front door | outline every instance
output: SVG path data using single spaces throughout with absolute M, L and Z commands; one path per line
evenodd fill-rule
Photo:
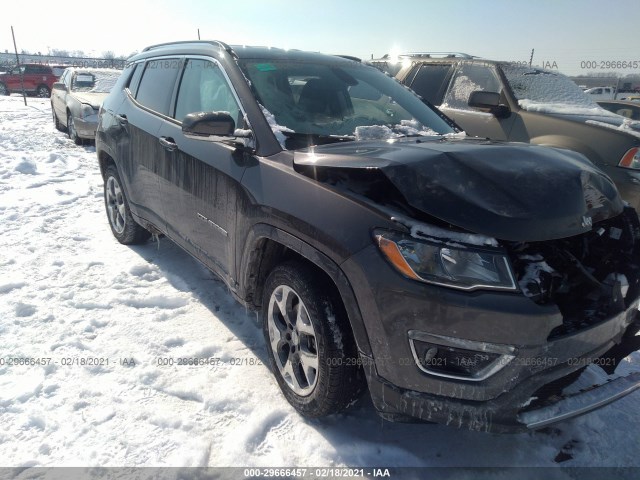
M 502 93 L 502 85 L 493 65 L 487 64 L 460 62 L 457 67 L 440 107 L 445 114 L 450 117 L 470 135 L 490 138 L 496 140 L 508 140 L 517 115 L 512 113 L 508 118 L 498 118 L 491 113 L 480 111 L 467 105 L 472 91 L 482 91 Z
M 218 63 L 212 60 L 197 58 L 187 60 L 180 84 L 173 114 L 174 121 L 163 121 L 159 134 L 159 141 L 164 149 L 164 160 L 159 174 L 161 195 L 163 199 L 167 226 L 170 236 L 222 276 L 229 279 L 233 278 L 233 262 L 235 239 L 235 217 L 237 193 L 244 167 L 235 148 L 211 139 L 199 139 L 187 138 L 182 134 L 181 121 L 188 113 L 219 111 L 229 112 L 238 125 L 243 116 L 233 90 Z

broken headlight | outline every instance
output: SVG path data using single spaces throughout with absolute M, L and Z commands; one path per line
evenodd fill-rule
M 401 273 L 407 277 L 416 280 L 463 290 L 487 289 L 516 291 L 517 288 L 508 258 L 502 250 L 451 243 L 418 239 L 395 232 L 377 230 L 374 235 L 378 246 L 389 262 Z
M 84 104 L 84 102 L 81 106 L 81 117 L 84 118 L 97 114 L 97 111 L 89 104 Z

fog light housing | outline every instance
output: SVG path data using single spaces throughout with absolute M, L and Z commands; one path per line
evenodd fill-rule
M 441 377 L 470 381 L 481 381 L 493 375 L 506 366 L 515 356 L 515 348 L 507 345 L 500 345 L 429 334 L 424 332 L 409 331 L 409 341 L 414 359 L 419 369 L 428 374 Z

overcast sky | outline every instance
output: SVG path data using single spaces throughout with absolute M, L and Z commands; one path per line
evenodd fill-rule
M 45 53 L 50 49 L 80 50 L 100 54 L 106 51 L 127 55 L 154 43 L 197 38 L 198 27 L 203 39 L 219 39 L 231 44 L 265 45 L 353 55 L 363 58 L 379 57 L 389 52 L 412 51 L 457 51 L 494 59 L 528 62 L 531 51 L 535 47 L 534 64 L 557 67 L 566 74 L 608 71 L 601 62 L 614 61 L 640 61 L 640 43 L 638 39 L 638 19 L 640 12 L 640 0 L 528 0 L 458 0 L 454 1 L 410 0 L 230 0 L 225 2 L 214 0 L 147 0 L 71 1 L 59 2 L 30 0 L 26 2 L 9 1 L 3 4 L 0 26 L 0 51 L 13 50 L 10 27 L 14 25 L 19 49 Z M 581 70 L 584 61 L 592 61 L 598 68 Z

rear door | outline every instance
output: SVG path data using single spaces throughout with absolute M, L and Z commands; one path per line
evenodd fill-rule
M 69 93 L 73 75 L 70 70 L 65 70 L 59 81 L 65 84 L 66 90 L 52 89 L 51 99 L 54 110 L 57 117 L 62 124 L 66 126 L 66 98 Z
M 225 111 L 230 113 L 236 124 L 242 126 L 243 113 L 237 96 L 222 67 L 216 60 L 206 57 L 195 57 L 187 60 L 176 97 L 176 103 L 172 114 L 173 120 L 163 119 L 159 134 L 159 140 L 163 149 L 164 157 L 159 175 L 161 197 L 164 203 L 168 232 L 172 238 L 214 270 L 233 284 L 233 260 L 235 241 L 235 217 L 237 197 L 241 178 L 245 169 L 242 154 L 233 147 L 211 139 L 196 139 L 184 137 L 180 124 L 187 114 L 197 112 Z
M 12 92 L 22 92 L 21 81 L 21 76 L 24 71 L 25 66 L 17 66 L 12 69 L 7 75 L 6 82 L 8 89 Z
M 125 99 L 116 112 L 116 117 L 121 125 L 121 136 L 118 140 L 120 150 L 119 155 L 128 160 L 121 164 L 127 178 L 129 199 L 138 215 L 151 222 L 164 231 L 164 214 L 162 208 L 163 203 L 159 190 L 158 175 L 164 155 L 164 151 L 159 143 L 158 137 L 161 124 L 168 117 L 175 93 L 176 81 L 182 68 L 183 60 L 179 58 L 162 58 L 139 63 L 131 77 Z

